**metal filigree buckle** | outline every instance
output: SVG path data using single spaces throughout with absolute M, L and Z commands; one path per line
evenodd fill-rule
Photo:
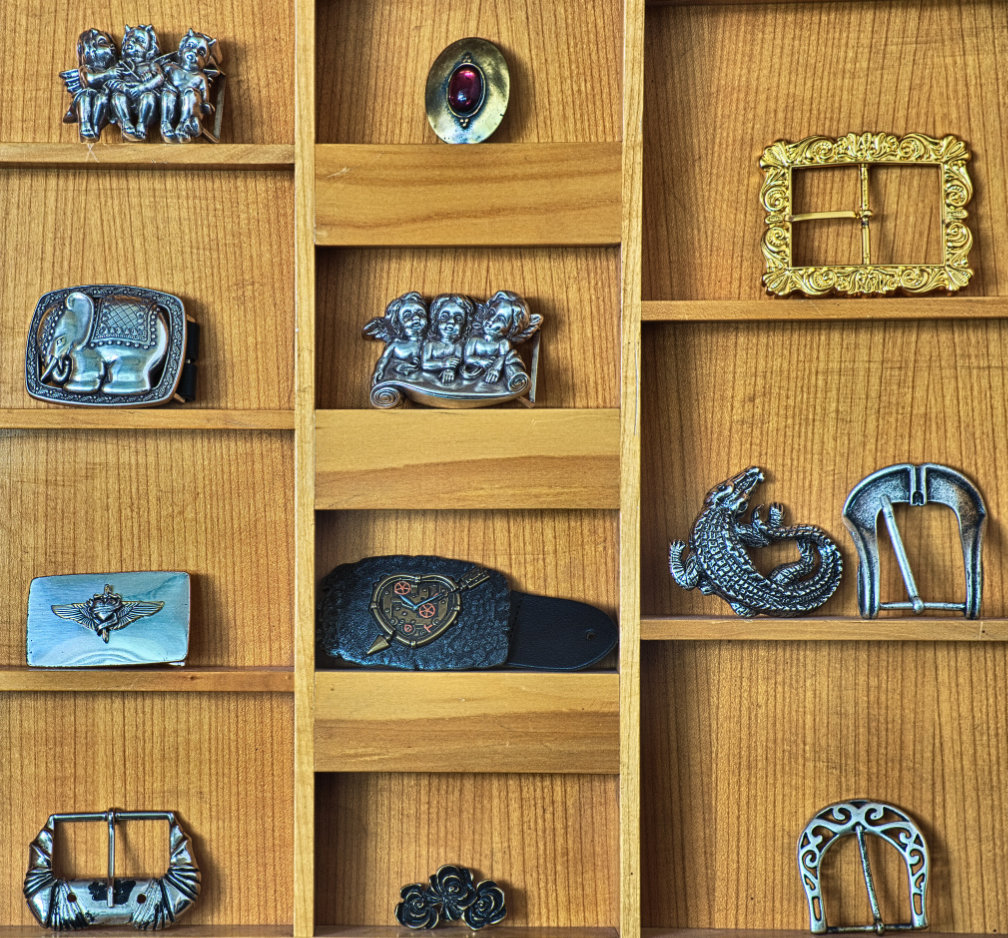
M 769 292 L 782 296 L 797 290 L 814 296 L 832 291 L 849 294 L 882 294 L 900 290 L 917 294 L 938 289 L 954 291 L 966 286 L 972 274 L 967 262 L 973 237 L 965 223 L 967 213 L 965 207 L 972 195 L 972 184 L 966 168 L 969 153 L 964 142 L 951 135 L 938 139 L 916 133 L 900 137 L 887 133 L 848 134 L 836 139 L 813 135 L 797 142 L 777 141 L 765 149 L 758 163 L 766 175 L 760 193 L 767 226 L 762 245 L 767 268 L 762 281 Z M 874 164 L 928 166 L 938 166 L 941 176 L 941 264 L 872 264 L 870 244 L 869 167 Z M 793 266 L 793 224 L 810 219 L 853 219 L 861 224 L 862 260 L 860 265 Z M 793 213 L 793 173 L 796 169 L 857 164 L 860 174 L 860 204 L 852 210 Z
M 106 812 L 52 814 L 30 846 L 29 866 L 24 880 L 24 893 L 31 912 L 40 924 L 53 930 L 75 930 L 92 926 L 129 924 L 140 930 L 165 928 L 192 905 L 200 892 L 200 875 L 193 856 L 190 840 L 172 811 L 122 811 L 110 809 Z M 55 876 L 53 859 L 56 822 L 81 822 L 102 821 L 108 824 L 108 870 L 106 879 L 63 880 Z M 125 821 L 144 821 L 163 820 L 169 823 L 169 865 L 164 877 L 146 879 L 128 879 L 115 876 L 115 823 Z
M 927 928 L 925 903 L 929 866 L 929 854 L 923 835 L 911 818 L 899 809 L 889 804 L 858 799 L 832 804 L 822 809 L 809 821 L 799 838 L 797 848 L 798 867 L 809 906 L 810 930 L 814 933 L 873 932 L 881 935 L 887 930 L 911 930 Z M 820 867 L 823 856 L 838 839 L 852 834 L 856 837 L 873 920 L 871 925 L 828 926 L 821 890 Z M 908 873 L 911 916 L 910 923 L 883 923 L 865 842 L 865 834 L 877 836 L 897 849 L 903 858 Z
M 982 593 L 982 536 L 987 514 L 981 494 L 964 475 L 946 466 L 935 464 L 899 464 L 875 471 L 856 485 L 844 503 L 843 518 L 858 551 L 858 601 L 861 617 L 874 619 L 880 610 L 911 610 L 916 616 L 927 610 L 957 611 L 969 618 L 978 618 Z M 941 504 L 952 508 L 958 519 L 965 571 L 966 595 L 964 602 L 925 602 L 920 596 L 893 513 L 892 504 L 924 505 L 929 503 Z M 884 518 L 897 562 L 909 596 L 909 602 L 879 602 L 879 570 L 878 515 Z

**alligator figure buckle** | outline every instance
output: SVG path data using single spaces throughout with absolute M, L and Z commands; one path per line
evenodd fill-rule
M 987 514 L 981 494 L 967 478 L 957 471 L 939 464 L 897 464 L 874 472 L 858 483 L 850 493 L 843 508 L 843 518 L 858 551 L 858 600 L 860 615 L 865 618 L 875 618 L 880 610 L 911 610 L 916 616 L 927 610 L 957 611 L 969 618 L 978 618 L 982 592 L 982 536 Z M 952 508 L 958 519 L 965 571 L 966 595 L 964 602 L 926 602 L 920 596 L 896 522 L 892 506 L 897 503 L 921 506 L 930 503 L 941 504 Z M 883 516 L 900 571 L 909 596 L 908 602 L 879 602 L 879 550 L 877 525 L 879 513 Z
M 200 892 L 200 875 L 193 856 L 190 840 L 172 811 L 122 811 L 111 809 L 105 812 L 52 814 L 30 846 L 29 866 L 24 880 L 24 893 L 32 914 L 43 927 L 56 931 L 73 930 L 96 926 L 129 924 L 140 930 L 167 928 L 192 905 Z M 106 879 L 63 880 L 55 876 L 53 860 L 56 822 L 80 822 L 99 821 L 108 824 L 108 870 Z M 114 870 L 117 821 L 168 821 L 169 827 L 169 866 L 163 877 L 149 879 L 116 878 Z
M 808 613 L 824 604 L 836 590 L 842 574 L 842 558 L 837 547 L 823 530 L 810 524 L 784 525 L 784 507 L 779 504 L 770 505 L 766 521 L 761 516 L 762 505 L 753 508 L 748 521 L 744 517 L 749 507 L 750 496 L 764 479 L 763 471 L 754 465 L 716 486 L 706 494 L 703 508 L 694 523 L 689 540 L 690 555 L 684 558 L 687 543 L 680 540 L 671 542 L 669 556 L 670 572 L 678 585 L 685 589 L 699 588 L 702 593 L 720 595 L 739 616 L 767 615 L 796 616 Z M 766 576 L 759 571 L 748 554 L 749 549 L 766 547 L 774 542 L 791 540 L 798 548 L 801 559 L 779 565 Z
M 117 284 L 76 286 L 46 293 L 38 301 L 28 334 L 26 354 L 26 389 L 33 398 L 67 404 L 117 406 L 162 404 L 174 398 L 183 402 L 194 399 L 199 333 L 195 323 L 188 319 L 180 298 L 157 290 Z
M 973 274 L 967 263 L 973 236 L 965 223 L 973 186 L 965 165 L 970 156 L 964 142 L 951 135 L 938 139 L 914 132 L 901 137 L 886 133 L 850 133 L 837 139 L 813 135 L 797 142 L 778 141 L 764 149 L 759 164 L 765 175 L 760 195 L 768 228 L 761 243 L 767 269 L 762 280 L 768 292 L 782 296 L 797 290 L 810 296 L 833 292 L 848 294 L 884 294 L 900 290 L 914 294 L 940 289 L 955 291 L 965 286 Z M 940 225 L 941 263 L 872 263 L 870 238 L 869 169 L 873 164 L 931 166 L 939 169 L 941 186 Z M 862 259 L 861 265 L 794 266 L 793 261 L 793 224 L 818 219 L 850 219 L 860 223 Z M 856 164 L 860 175 L 860 204 L 853 209 L 798 213 L 793 212 L 793 174 L 795 170 Z
M 880 935 L 887 930 L 911 930 L 927 928 L 925 904 L 929 865 L 928 849 L 922 833 L 907 814 L 890 804 L 858 799 L 826 806 L 809 821 L 798 840 L 797 858 L 800 875 L 809 906 L 811 933 L 874 932 Z M 828 926 L 821 889 L 820 866 L 824 855 L 838 839 L 853 834 L 856 838 L 873 921 L 870 925 Z M 866 847 L 865 834 L 877 836 L 897 849 L 903 858 L 908 875 L 911 916 L 910 923 L 883 923 Z

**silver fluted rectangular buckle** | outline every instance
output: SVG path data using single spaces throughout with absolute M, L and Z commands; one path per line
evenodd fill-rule
M 183 664 L 188 650 L 190 609 L 190 579 L 188 573 L 159 571 L 97 574 L 79 574 L 42 577 L 32 580 L 29 591 L 27 637 L 27 664 L 36 667 L 98 667 L 152 664 Z
M 182 301 L 176 296 L 152 289 L 116 284 L 75 286 L 46 293 L 38 301 L 28 334 L 26 352 L 26 389 L 32 397 L 57 403 L 96 406 L 135 406 L 163 404 L 173 398 L 192 401 L 195 391 L 195 366 L 199 331 L 186 315 Z
M 23 890 L 29 907 L 39 924 L 54 931 L 75 930 L 94 926 L 129 925 L 141 930 L 166 928 L 192 905 L 200 892 L 200 874 L 194 859 L 190 840 L 172 811 L 122 811 L 110 809 L 106 812 L 52 814 L 31 845 Z M 57 822 L 106 822 L 108 826 L 108 864 L 106 877 L 76 880 L 61 879 L 55 875 L 53 858 Z M 123 821 L 167 821 L 169 826 L 169 864 L 164 876 L 155 878 L 115 878 L 116 823 Z

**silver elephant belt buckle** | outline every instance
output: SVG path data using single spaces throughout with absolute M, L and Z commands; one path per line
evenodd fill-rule
M 122 666 L 153 664 L 183 664 L 188 651 L 190 606 L 190 576 L 182 572 L 128 572 L 124 573 L 59 575 L 32 579 L 29 590 L 27 636 L 27 664 L 34 667 L 67 668 Z
M 148 288 L 118 285 L 82 285 L 44 293 L 36 307 L 28 334 L 26 353 L 26 389 L 33 398 L 65 404 L 113 406 L 159 405 L 171 400 L 188 401 L 194 399 L 199 332 L 197 325 L 187 318 L 181 298 Z
M 190 840 L 172 811 L 121 811 L 111 809 L 105 812 L 52 814 L 29 847 L 29 864 L 24 883 L 24 894 L 32 914 L 43 927 L 56 931 L 75 930 L 96 926 L 131 925 L 140 930 L 167 928 L 194 903 L 200 892 L 200 874 L 194 859 Z M 104 821 L 108 826 L 108 869 L 106 878 L 67 880 L 55 876 L 53 857 L 57 822 L 83 822 Z M 116 839 L 115 824 L 121 821 L 153 821 L 169 822 L 169 864 L 164 876 L 145 879 L 114 876 Z

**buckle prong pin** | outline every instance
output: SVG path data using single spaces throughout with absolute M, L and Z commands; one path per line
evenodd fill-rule
M 865 832 L 863 824 L 855 824 L 855 833 L 860 855 L 862 868 L 875 929 L 878 934 L 882 934 L 886 928 L 881 916 L 881 912 L 870 866 L 865 839 Z
M 108 810 L 106 814 L 109 835 L 108 856 L 107 899 L 107 904 L 109 908 L 113 908 L 113 890 L 115 859 L 115 818 L 116 812 L 114 808 Z
M 910 601 L 910 605 L 915 615 L 921 615 L 925 609 L 925 604 L 921 597 L 912 572 L 901 535 L 896 522 L 891 500 L 888 496 L 882 495 L 880 499 L 881 512 L 885 521 L 890 540 Z

